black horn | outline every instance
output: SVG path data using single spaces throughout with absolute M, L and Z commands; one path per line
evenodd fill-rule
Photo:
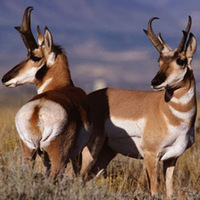
M 33 7 L 27 7 L 25 11 L 23 16 L 22 25 L 20 26 L 15 27 L 16 30 L 20 33 L 22 38 L 25 45 L 28 50 L 28 51 L 33 50 L 36 48 L 38 48 L 38 46 L 32 33 L 31 28 L 31 12 L 33 9 Z
M 161 51 L 162 51 L 164 47 L 153 31 L 152 26 L 152 21 L 156 19 L 160 19 L 157 17 L 153 17 L 149 20 L 148 25 L 148 30 L 143 29 L 143 30 L 150 40 L 159 53 L 161 53 Z
M 183 30 L 183 36 L 178 48 L 177 49 L 178 54 L 179 53 L 183 51 L 184 49 L 185 44 L 190 30 L 192 22 L 191 16 L 189 16 L 188 21 L 187 27 L 186 28 L 184 32 Z

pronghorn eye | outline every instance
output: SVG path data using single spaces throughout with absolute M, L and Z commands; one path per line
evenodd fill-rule
M 185 59 L 183 60 L 179 58 L 176 60 L 176 63 L 181 66 L 185 65 L 186 64 L 186 60 Z
M 42 58 L 41 57 L 31 56 L 31 60 L 34 60 L 32 61 L 37 62 L 41 60 Z

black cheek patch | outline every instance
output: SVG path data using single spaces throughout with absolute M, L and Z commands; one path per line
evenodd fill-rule
M 35 77 L 37 77 L 35 78 L 41 81 L 43 80 L 43 78 L 46 74 L 48 70 L 48 68 L 46 66 L 46 64 L 38 70 Z

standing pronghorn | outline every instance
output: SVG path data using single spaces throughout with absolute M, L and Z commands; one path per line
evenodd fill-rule
M 160 68 L 158 72 L 151 82 L 152 86 L 155 91 L 143 91 L 125 90 L 106 88 L 92 93 L 88 95 L 88 99 L 91 113 L 92 125 L 92 135 L 87 146 L 92 156 L 87 161 L 88 151 L 85 155 L 83 150 L 83 159 L 86 163 L 92 161 L 86 170 L 96 173 L 99 170 L 104 169 L 115 156 L 118 153 L 135 158 L 143 158 L 151 190 L 151 195 L 156 195 L 158 186 L 157 179 L 157 173 L 158 161 L 161 160 L 164 162 L 164 173 L 166 181 L 166 188 L 167 196 L 170 197 L 173 193 L 173 172 L 177 158 L 183 154 L 185 150 L 193 144 L 194 140 L 194 126 L 196 114 L 196 101 L 195 82 L 191 65 L 192 58 L 196 48 L 196 40 L 191 32 L 186 47 L 185 45 L 191 25 L 191 17 L 189 17 L 188 24 L 180 44 L 178 48 L 173 50 L 164 42 L 160 34 L 157 38 L 151 27 L 152 21 L 157 18 L 150 19 L 148 26 L 148 31 L 144 30 L 146 34 L 159 53 L 159 62 Z
M 7 73 L 2 79 L 3 85 L 10 87 L 14 87 L 25 84 L 36 84 L 38 94 L 21 108 L 18 112 L 15 119 L 16 126 L 21 142 L 23 157 L 26 159 L 34 161 L 36 157 L 37 153 L 43 157 L 44 166 L 46 167 L 46 174 L 55 177 L 62 174 L 69 159 L 75 160 L 78 155 L 86 144 L 87 140 L 89 136 L 87 131 L 89 123 L 88 118 L 88 107 L 85 93 L 82 89 L 75 87 L 71 79 L 67 58 L 63 49 L 59 46 L 54 45 L 52 36 L 49 30 L 45 27 L 44 37 L 41 32 L 38 26 L 38 46 L 33 36 L 30 25 L 30 15 L 33 8 L 29 6 L 24 13 L 22 24 L 21 26 L 16 28 L 21 34 L 23 40 L 28 50 L 28 57 L 21 62 Z

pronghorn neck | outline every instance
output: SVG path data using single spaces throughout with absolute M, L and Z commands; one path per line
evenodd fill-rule
M 166 89 L 165 96 L 165 100 L 166 102 L 186 104 L 190 102 L 192 99 L 195 100 L 196 93 L 195 92 L 195 81 L 193 73 L 191 69 L 188 69 L 186 74 L 183 80 L 173 89 Z
M 164 102 L 162 101 L 160 108 L 166 121 L 169 126 L 167 127 L 173 127 L 177 129 L 183 130 L 183 129 L 187 132 L 194 122 L 196 115 L 197 107 L 196 96 L 195 85 L 195 81 L 193 75 L 192 70 L 188 70 L 188 72 L 182 82 L 182 85 L 179 85 L 179 87 L 173 90 L 166 90 L 165 93 L 165 97 Z
M 38 79 L 37 90 L 38 94 L 51 90 L 58 90 L 69 86 L 73 86 L 73 81 L 72 83 L 70 72 L 69 70 L 67 58 L 62 49 L 61 52 L 62 53 L 57 54 L 54 62 L 51 66 L 45 65 L 40 69 L 36 75 L 37 81 Z

